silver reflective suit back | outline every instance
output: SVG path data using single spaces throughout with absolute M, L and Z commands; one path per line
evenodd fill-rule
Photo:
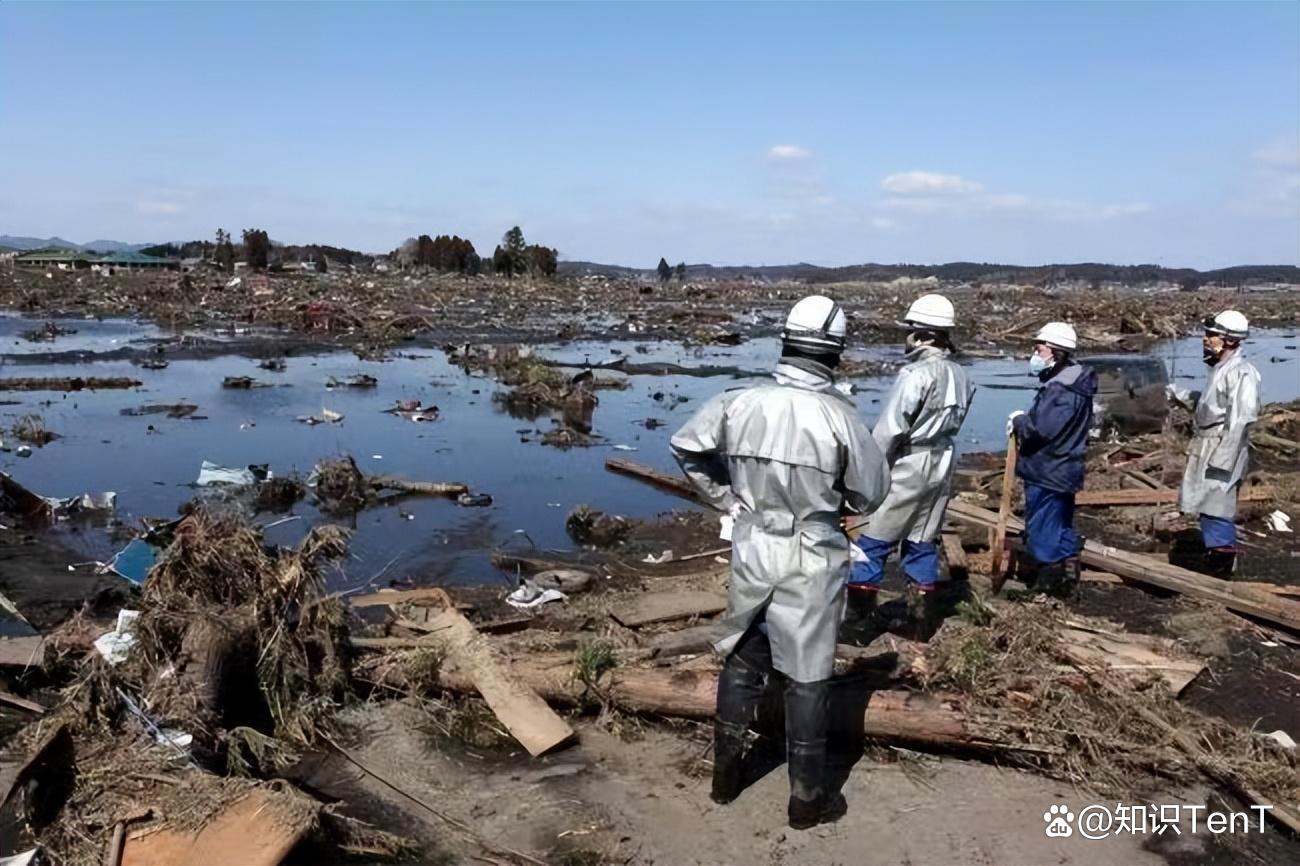
M 1228 519 L 1235 517 L 1237 509 L 1237 488 L 1246 475 L 1248 467 L 1249 430 L 1258 417 L 1260 374 L 1244 357 L 1238 347 L 1218 362 L 1210 371 L 1205 389 L 1196 402 L 1194 414 L 1195 433 L 1189 447 L 1188 458 L 1180 492 L 1180 510 L 1188 514 L 1201 514 Z
M 955 466 L 955 438 L 964 422 L 975 390 L 964 369 L 948 358 L 948 351 L 931 346 L 923 346 L 908 354 L 913 360 L 901 369 L 874 428 L 873 438 L 891 466 L 890 495 L 876 512 L 862 532 L 867 536 L 884 541 L 909 540 L 915 542 L 932 542 L 940 530 L 951 489 L 951 481 Z
M 830 372 L 819 365 L 779 364 L 774 382 L 720 395 L 704 405 L 672 438 L 671 447 L 683 470 L 713 506 L 735 513 L 726 636 L 714 646 L 727 654 L 758 614 L 764 612 L 775 668 L 797 682 L 813 682 L 830 677 L 849 564 L 848 542 L 839 523 L 841 511 L 869 514 L 884 500 L 890 483 L 886 463 L 851 403 L 834 390 Z

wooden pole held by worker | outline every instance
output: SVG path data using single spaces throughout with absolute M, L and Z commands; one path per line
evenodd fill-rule
M 1018 456 L 1018 441 L 1013 433 L 1009 438 L 1002 483 L 997 523 L 990 538 L 992 582 L 993 593 L 1000 591 L 1007 578 L 1007 565 L 1004 561 L 1007 525 L 1010 514 L 1015 480 L 1015 473 Z

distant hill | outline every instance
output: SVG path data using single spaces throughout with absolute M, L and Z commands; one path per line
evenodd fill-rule
M 138 251 L 151 244 L 134 244 L 113 240 L 97 240 L 84 244 L 79 244 L 59 237 L 41 238 L 18 236 L 0 235 L 0 246 L 23 251 L 54 248 L 103 252 L 123 252 Z
M 1167 268 L 1155 265 L 1113 265 L 1098 263 L 1083 263 L 1030 266 L 991 263 L 954 262 L 937 265 L 885 264 L 870 263 L 841 267 L 825 267 L 804 263 L 773 266 L 717 266 L 706 264 L 686 265 L 686 279 L 789 281 L 816 283 L 860 281 L 885 282 L 900 278 L 934 278 L 947 282 L 1012 282 L 1040 285 L 1062 282 L 1116 283 L 1126 285 L 1174 283 L 1191 288 L 1207 283 L 1234 285 L 1249 283 L 1277 283 L 1300 284 L 1300 267 L 1289 265 L 1244 265 L 1205 271 L 1188 268 Z M 600 275 L 625 278 L 654 277 L 654 268 L 641 269 L 583 261 L 561 261 L 558 270 L 564 276 Z

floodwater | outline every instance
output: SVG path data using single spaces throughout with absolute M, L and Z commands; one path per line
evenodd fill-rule
M 350 453 L 363 471 L 430 481 L 461 481 L 495 498 L 490 508 L 465 508 L 448 499 L 409 498 L 357 514 L 351 555 L 336 588 L 409 578 L 422 583 L 507 582 L 488 562 L 496 547 L 569 548 L 563 518 L 579 503 L 636 518 L 684 507 L 681 500 L 603 470 L 605 458 L 618 454 L 668 471 L 675 468 L 667 446 L 672 432 L 710 395 L 751 382 L 749 377 L 631 376 L 626 391 L 602 390 L 593 425 L 603 444 L 564 451 L 539 442 L 552 421 L 513 418 L 492 400 L 499 387 L 491 378 L 466 374 L 437 349 L 409 349 L 387 361 L 359 361 L 349 352 L 291 355 L 284 373 L 262 370 L 254 358 L 230 355 L 204 360 L 175 360 L 164 370 L 147 370 L 122 360 L 95 360 L 97 355 L 167 336 L 154 326 L 127 321 L 60 321 L 79 333 L 34 345 L 19 335 L 41 325 L 39 320 L 0 316 L 1 376 L 125 376 L 142 380 L 142 387 L 130 391 L 0 393 L 0 425 L 7 431 L 22 414 L 37 413 L 61 438 L 26 457 L 0 451 L 0 468 L 39 495 L 63 497 L 110 490 L 117 492 L 117 519 L 133 525 L 143 517 L 170 517 L 198 491 L 193 485 L 203 460 L 234 467 L 267 463 L 275 475 L 307 474 L 321 458 Z M 756 339 L 737 347 L 687 348 L 675 343 L 599 342 L 535 347 L 538 354 L 566 362 L 595 364 L 625 355 L 632 362 L 669 361 L 685 366 L 730 366 L 757 372 L 771 367 L 779 347 L 774 339 Z M 972 361 L 969 366 L 979 391 L 959 444 L 961 451 L 1001 450 L 1007 414 L 1033 399 L 1024 357 Z M 1300 398 L 1300 359 L 1294 333 L 1278 331 L 1252 338 L 1247 349 L 1261 371 L 1266 402 Z M 1198 338 L 1159 346 L 1153 351 L 1192 386 L 1204 375 Z M 86 560 L 108 560 L 116 549 L 102 526 L 74 525 L 63 534 Z M 886 376 L 857 379 L 854 401 L 873 423 L 892 379 Z M 299 519 L 271 527 L 268 540 L 292 544 L 320 517 L 307 501 L 294 508 Z M 440 407 L 440 420 L 419 424 L 382 411 L 410 398 Z M 196 403 L 195 417 L 174 419 L 161 414 L 124 417 L 121 411 L 147 404 Z M 19 363 L 18 353 L 85 351 L 78 363 Z M 370 389 L 326 388 L 330 376 L 342 379 L 361 372 L 376 377 L 379 386 Z M 304 425 L 296 419 L 328 408 L 345 416 L 339 424 Z M 853 353 L 872 360 L 900 361 L 900 348 L 882 345 Z M 270 387 L 239 390 L 222 388 L 224 376 L 250 376 Z M 282 515 L 263 514 L 258 522 L 271 523 Z

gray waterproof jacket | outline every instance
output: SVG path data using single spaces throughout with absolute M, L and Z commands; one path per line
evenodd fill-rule
M 848 541 L 839 521 L 842 513 L 870 514 L 885 498 L 889 488 L 888 467 L 853 405 L 834 388 L 831 372 L 820 364 L 783 362 L 777 366 L 775 382 L 725 393 L 710 400 L 671 438 L 671 449 L 688 477 L 714 507 L 735 513 L 726 633 L 714 646 L 720 653 L 729 653 L 757 615 L 766 609 L 766 627 L 776 669 L 797 682 L 815 682 L 831 676 L 849 566 Z
M 931 346 L 922 346 L 908 354 L 912 360 L 901 369 L 874 428 L 873 437 L 891 467 L 890 493 L 884 504 L 874 513 L 862 533 L 883 541 L 909 540 L 915 542 L 931 542 L 938 536 L 950 494 L 955 462 L 955 438 L 965 420 L 975 390 L 964 369 L 949 359 L 948 351 Z
M 1248 471 L 1249 430 L 1258 417 L 1260 375 L 1239 348 L 1224 354 L 1210 371 L 1204 393 L 1198 393 L 1175 387 L 1174 399 L 1193 410 L 1195 431 L 1191 441 L 1180 493 L 1179 509 L 1186 514 L 1201 514 L 1228 519 L 1236 516 L 1238 488 Z

